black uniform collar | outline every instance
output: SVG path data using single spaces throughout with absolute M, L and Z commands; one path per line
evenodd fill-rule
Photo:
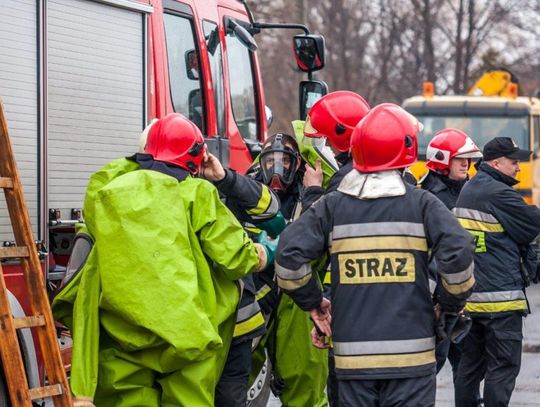
M 341 152 L 335 156 L 336 161 L 337 161 L 340 166 L 341 167 L 347 164 L 351 159 L 351 157 L 348 151 L 346 152 Z
M 153 159 L 152 155 L 148 154 L 141 153 L 137 153 L 134 155 L 126 158 L 129 160 L 136 162 L 140 165 L 141 169 L 150 170 L 156 171 L 173 177 L 177 179 L 178 181 L 182 181 L 188 177 L 189 173 L 188 171 L 184 169 L 174 165 L 159 161 Z
M 483 172 L 487 174 L 496 180 L 501 182 L 509 186 L 514 186 L 520 182 L 514 178 L 513 178 L 502 173 L 484 162 L 481 162 L 479 166 L 478 165 L 478 170 Z
M 451 179 L 447 176 L 442 175 L 432 171 L 431 170 L 426 178 L 426 187 L 434 192 L 439 192 L 443 190 L 448 189 L 459 193 L 463 187 L 467 180 L 460 181 Z

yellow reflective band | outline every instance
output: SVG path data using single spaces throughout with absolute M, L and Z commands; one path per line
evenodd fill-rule
M 429 364 L 435 362 L 435 350 L 430 350 L 425 352 L 406 354 L 370 355 L 350 356 L 341 356 L 335 355 L 335 367 L 341 369 L 357 369 L 380 368 L 394 368 L 419 366 Z
M 269 206 L 272 198 L 267 186 L 262 185 L 262 189 L 261 196 L 258 202 L 256 207 L 247 210 L 247 213 L 253 215 L 260 215 L 265 213 Z
M 237 323 L 234 330 L 233 337 L 237 337 L 252 332 L 260 327 L 265 324 L 264 317 L 260 311 L 248 319 L 244 321 Z
M 261 289 L 261 290 L 257 292 L 256 296 L 256 300 L 259 300 L 266 296 L 271 290 L 272 289 L 268 286 L 266 286 Z
M 427 242 L 425 238 L 408 236 L 371 236 L 369 237 L 361 237 L 337 240 L 332 241 L 331 253 L 333 254 L 341 252 L 353 252 L 382 249 L 389 250 L 408 250 L 427 251 Z
M 468 219 L 458 218 L 460 223 L 464 228 L 468 230 L 472 230 L 488 232 L 504 232 L 504 229 L 500 223 L 491 223 Z
M 262 230 L 256 227 L 245 227 L 245 230 L 257 235 L 261 233 L 262 231 Z
M 492 313 L 512 311 L 526 310 L 528 309 L 526 300 L 512 300 L 514 301 L 492 302 L 488 302 L 482 303 L 476 302 L 466 303 L 465 310 L 470 312 L 477 313 Z
M 331 272 L 329 271 L 328 270 L 325 274 L 325 275 L 324 279 L 323 284 L 331 284 Z
M 449 283 L 445 281 L 444 277 L 442 277 L 442 284 L 445 289 L 450 293 L 456 295 L 461 294 L 469 290 L 474 286 L 475 280 L 474 276 L 472 276 L 464 282 L 457 284 L 449 284 Z
M 283 279 L 278 276 L 277 277 L 277 282 L 279 287 L 285 289 L 283 290 L 293 291 L 297 289 L 301 288 L 307 284 L 311 278 L 312 277 L 312 273 L 309 274 L 299 279 L 293 280 L 289 280 Z
M 341 254 L 338 256 L 340 284 L 361 284 L 384 283 L 407 283 L 415 281 L 415 260 L 413 254 L 409 253 L 383 252 L 372 253 L 361 253 Z

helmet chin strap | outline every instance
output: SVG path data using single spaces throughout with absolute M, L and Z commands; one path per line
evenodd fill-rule
M 282 183 L 281 179 L 277 176 L 273 176 L 270 183 L 269 187 L 273 190 L 278 191 L 284 191 L 286 190 L 286 186 Z

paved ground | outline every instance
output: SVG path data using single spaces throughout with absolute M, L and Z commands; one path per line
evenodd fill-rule
M 522 366 L 520 374 L 517 379 L 516 388 L 512 396 L 510 406 L 515 407 L 525 407 L 540 406 L 540 284 L 529 288 L 527 292 L 532 312 L 524 321 L 524 352 L 522 358 Z M 454 406 L 454 400 L 451 369 L 448 362 L 438 376 L 437 397 L 436 407 L 449 407 Z M 274 398 L 269 402 L 268 407 L 277 407 L 281 406 L 279 401 Z

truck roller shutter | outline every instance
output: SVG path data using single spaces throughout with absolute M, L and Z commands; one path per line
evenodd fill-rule
M 81 208 L 89 176 L 110 160 L 135 153 L 138 148 L 138 139 L 144 125 L 145 115 L 145 33 L 144 14 L 141 10 L 116 7 L 120 2 L 97 2 L 86 0 L 47 0 L 47 59 L 48 93 L 47 108 L 48 208 L 61 209 L 61 219 L 69 219 L 71 208 Z
M 35 235 L 37 238 L 38 190 L 38 141 L 39 137 L 38 118 L 38 74 L 37 5 L 35 0 L 19 0 L 15 1 L 2 1 L 0 8 L 0 97 L 3 101 L 6 112 L 8 125 L 23 186 L 31 221 Z M 0 242 L 14 240 L 3 194 L 0 200 Z

